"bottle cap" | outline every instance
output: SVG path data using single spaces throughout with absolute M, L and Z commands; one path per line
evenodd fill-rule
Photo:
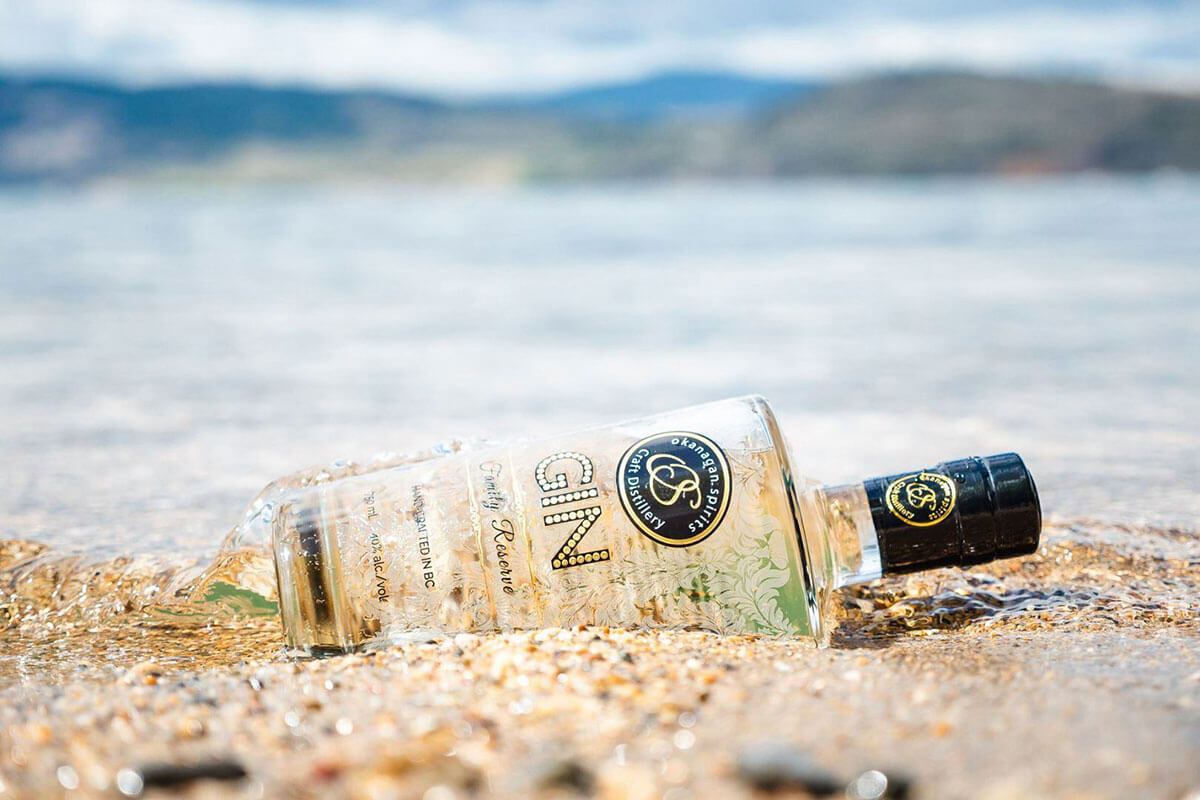
M 894 574 L 954 565 L 968 566 L 1007 557 L 1030 554 L 1038 549 L 1042 514 L 1034 481 L 1019 455 L 1014 453 L 947 461 L 921 471 L 870 479 L 864 482 L 879 542 L 883 573 Z

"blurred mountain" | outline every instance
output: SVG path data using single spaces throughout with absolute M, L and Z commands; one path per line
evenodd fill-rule
M 428 99 L 378 92 L 340 92 L 241 85 L 193 85 L 140 89 L 65 80 L 30 80 L 0 78 L 0 179 L 76 179 L 121 173 L 203 168 L 228 172 L 230 160 L 251 154 L 246 167 L 280 158 L 287 163 L 287 171 L 337 171 L 339 160 L 351 167 L 356 154 L 381 155 L 427 151 L 449 141 L 482 149 L 511 147 L 551 136 L 556 126 L 552 120 L 494 112 L 458 109 Z M 233 164 L 234 174 L 244 170 Z
M 1200 169 L 1200 97 L 1067 81 L 941 73 L 888 75 L 818 86 L 698 73 L 678 73 L 621 85 L 465 105 L 382 92 L 341 92 L 239 85 L 200 85 L 137 89 L 79 81 L 0 78 L 0 180 L 83 180 L 109 176 L 215 180 L 342 179 L 492 181 L 685 177 L 778 177 L 823 174 L 904 174 L 1105 170 Z
M 577 118 L 621 122 L 658 122 L 668 119 L 682 120 L 741 116 L 765 111 L 786 100 L 793 100 L 815 89 L 819 84 L 753 77 L 724 73 L 684 71 L 664 73 L 629 82 L 575 89 L 535 96 L 512 96 L 503 106 L 555 112 Z
M 1103 170 L 1130 171 L 1169 168 L 1200 170 L 1200 97 L 1127 89 L 1070 81 L 986 77 L 968 74 L 928 73 L 884 76 L 842 84 L 771 113 L 742 132 L 743 143 L 768 154 L 765 161 L 749 150 L 739 148 L 735 170 L 760 169 L 769 173 L 904 173 Z

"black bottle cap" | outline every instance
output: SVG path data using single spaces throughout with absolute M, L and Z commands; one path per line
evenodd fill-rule
M 880 546 L 883 573 L 894 574 L 954 565 L 968 566 L 1007 557 L 1030 554 L 1038 549 L 1041 524 L 1041 510 L 1034 481 L 1018 454 L 1012 453 L 944 462 L 923 471 L 870 479 L 864 482 Z

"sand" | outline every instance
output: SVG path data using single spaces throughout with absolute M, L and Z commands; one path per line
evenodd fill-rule
M 800 642 L 689 631 L 547 630 L 470 635 L 398 645 L 378 652 L 295 662 L 282 657 L 277 621 L 269 617 L 168 620 L 135 612 L 49 626 L 18 614 L 4 632 L 6 688 L 0 694 L 0 773 L 4 797 L 107 796 L 185 792 L 193 796 L 407 798 L 570 796 L 653 798 L 746 797 L 843 787 L 870 769 L 887 775 L 890 795 L 923 798 L 1181 798 L 1200 791 L 1200 634 L 1196 611 L 1197 544 L 1188 533 L 1059 523 L 1047 529 L 1041 552 L 1026 559 L 884 580 L 845 594 L 832 647 L 820 651 Z

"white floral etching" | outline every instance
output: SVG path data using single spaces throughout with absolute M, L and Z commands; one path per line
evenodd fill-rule
M 633 549 L 620 563 L 617 580 L 629 587 L 642 604 L 658 604 L 661 613 L 647 624 L 693 625 L 719 631 L 747 631 L 778 635 L 798 632 L 797 625 L 783 608 L 781 593 L 792 578 L 784 529 L 778 518 L 771 514 L 764 493 L 770 490 L 762 484 L 767 467 L 760 455 L 748 454 L 733 463 L 735 485 L 727 518 L 718 533 L 703 545 L 691 548 Z

